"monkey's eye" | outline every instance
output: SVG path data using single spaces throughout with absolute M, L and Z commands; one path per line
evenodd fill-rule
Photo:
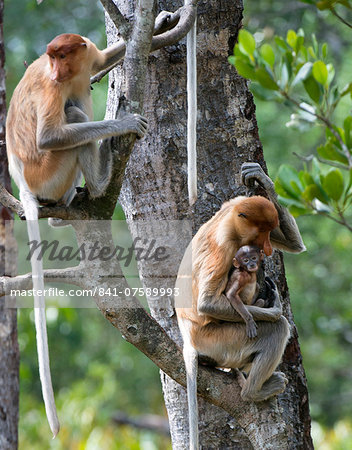
M 257 261 L 257 258 L 258 257 L 254 256 L 250 259 L 253 261 Z
M 247 218 L 247 215 L 243 213 L 239 213 L 238 216 L 239 217 Z
M 60 57 L 60 59 L 65 59 L 66 57 L 66 55 L 65 54 L 61 54 Z
M 246 264 L 250 261 L 248 260 L 250 259 L 246 258 L 242 260 L 244 261 L 243 262 Z

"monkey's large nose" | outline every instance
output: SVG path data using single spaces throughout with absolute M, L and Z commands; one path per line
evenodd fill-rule
M 270 240 L 270 232 L 266 232 L 268 233 L 264 233 L 259 236 L 254 243 L 260 248 L 263 249 L 264 252 L 266 256 L 270 256 L 271 255 L 273 251 L 272 246 Z

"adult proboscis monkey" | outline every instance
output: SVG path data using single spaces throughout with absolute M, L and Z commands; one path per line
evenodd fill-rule
M 242 399 L 249 401 L 262 401 L 283 391 L 287 381 L 283 373 L 275 371 L 280 361 L 289 337 L 289 326 L 287 320 L 282 315 L 282 309 L 278 293 L 274 284 L 269 281 L 268 289 L 273 305 L 269 308 L 252 305 L 246 306 L 257 325 L 257 336 L 253 338 L 248 336 L 243 318 L 237 313 L 224 293 L 226 288 L 233 258 L 239 248 L 245 245 L 255 245 L 267 255 L 272 255 L 272 246 L 296 253 L 302 252 L 305 248 L 295 221 L 288 211 L 278 203 L 273 183 L 257 163 L 247 163 L 242 166 L 242 177 L 245 184 L 256 181 L 265 189 L 270 200 L 260 196 L 246 197 L 238 197 L 225 203 L 217 213 L 199 229 L 186 251 L 180 266 L 176 285 L 179 289 L 179 295 L 176 301 L 176 310 L 180 329 L 183 339 L 183 348 L 187 377 L 187 389 L 189 413 L 190 449 L 198 449 L 197 373 L 198 369 L 198 355 L 216 366 L 244 370 L 249 374 L 247 378 L 239 377 Z
M 96 140 L 134 132 L 140 138 L 145 135 L 147 123 L 143 117 L 137 114 L 127 114 L 116 120 L 93 121 L 90 81 L 92 75 L 112 65 L 121 56 L 118 44 L 101 51 L 87 38 L 74 34 L 62 34 L 53 39 L 48 45 L 46 52 L 29 66 L 14 92 L 11 100 L 6 123 L 7 132 L 6 137 L 10 172 L 20 190 L 20 196 L 27 221 L 29 241 L 40 241 L 38 221 L 38 205 L 42 203 L 60 203 L 68 205 L 75 195 L 75 188 L 80 185 L 83 173 L 91 197 L 98 197 L 103 194 L 110 180 L 111 172 L 111 155 L 109 149 L 97 147 Z M 45 406 L 50 427 L 54 436 L 59 432 L 59 426 L 51 381 L 45 315 L 45 298 L 37 293 L 44 290 L 42 260 L 36 256 L 38 252 L 33 252 L 31 259 L 33 284 L 35 303 L 35 320 L 40 376 Z

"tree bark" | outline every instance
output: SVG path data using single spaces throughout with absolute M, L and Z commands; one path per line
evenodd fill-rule
M 242 163 L 248 161 L 257 161 L 265 168 L 262 148 L 259 138 L 253 100 L 245 80 L 238 76 L 227 61 L 227 57 L 232 51 L 242 19 L 242 5 L 240 1 L 212 0 L 198 4 L 198 139 L 198 200 L 192 210 L 188 207 L 186 170 L 186 89 L 185 42 L 157 51 L 150 56 L 144 111 L 149 121 L 149 130 L 147 138 L 135 147 L 128 165 L 120 199 L 133 234 L 137 233 L 137 220 L 190 220 L 195 231 L 218 210 L 224 201 L 247 192 L 240 182 L 239 174 Z M 289 378 L 289 385 L 272 408 L 281 412 L 286 428 L 287 442 L 280 448 L 312 448 L 307 388 L 296 331 L 290 307 L 281 252 L 276 251 L 273 257 L 268 259 L 265 265 L 266 273 L 276 281 L 284 304 L 285 314 L 292 326 L 292 337 L 286 350 L 281 368 Z M 200 400 L 200 442 L 204 448 L 253 448 L 253 444 L 230 416 L 219 408 Z M 166 405 L 168 410 L 173 445 L 175 449 L 188 447 L 187 409 L 184 389 L 164 374 L 161 375 Z M 173 339 L 180 343 L 180 337 L 172 304 L 163 304 L 162 308 L 154 306 L 154 301 L 150 308 L 153 315 Z M 111 77 L 108 104 L 108 113 L 111 117 L 115 112 L 121 73 L 117 69 Z M 181 5 L 179 1 L 161 1 L 158 8 L 173 11 Z M 142 263 L 140 269 L 144 284 L 148 286 L 147 275 L 150 270 L 147 263 Z M 264 434 L 256 442 L 256 448 L 269 448 Z M 114 41 L 114 34 L 110 28 L 109 40 Z M 127 8 L 132 6 L 130 1 L 122 2 Z M 258 419 L 253 409 L 253 423 Z
M 3 297 L 0 301 L 0 448 L 4 450 L 12 450 L 17 448 L 18 442 L 18 433 L 17 428 L 18 424 L 19 390 L 19 352 L 17 340 L 17 314 L 16 309 L 7 307 Z M 3 13 L 4 1 L 0 0 L 0 7 L 0 181 L 11 193 L 11 185 L 6 154 L 5 135 L 6 104 L 5 89 L 5 75 L 4 64 L 5 60 L 3 36 Z M 0 275 L 16 275 L 16 244 L 13 238 L 12 230 L 13 226 L 13 214 L 0 204 Z

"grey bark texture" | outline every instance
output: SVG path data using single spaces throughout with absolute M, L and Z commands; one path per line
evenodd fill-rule
M 13 450 L 17 448 L 18 442 L 18 434 L 17 430 L 19 401 L 19 352 L 17 340 L 17 310 L 5 307 L 3 297 L 0 301 L 0 449 L 5 450 Z M 6 100 L 5 93 L 5 75 L 4 64 L 5 60 L 3 36 L 3 13 L 4 1 L 0 0 L 0 7 L 0 181 L 7 189 L 11 191 L 10 177 L 8 171 L 5 140 Z M 16 275 L 16 244 L 13 238 L 12 232 L 13 214 L 0 204 L 0 275 Z M 5 250 L 5 240 L 6 242 L 6 253 Z
M 191 220 L 195 231 L 218 210 L 224 201 L 246 192 L 240 181 L 239 174 L 242 163 L 248 161 L 258 162 L 265 168 L 262 146 L 259 139 L 253 100 L 246 83 L 227 62 L 227 57 L 232 51 L 242 19 L 242 2 L 230 0 L 211 0 L 198 5 L 198 179 L 198 200 L 193 210 L 189 210 L 187 197 L 186 138 L 186 89 L 185 42 L 158 51 L 150 55 L 144 111 L 149 121 L 149 131 L 146 139 L 136 145 L 128 164 L 120 198 L 133 234 L 136 230 L 136 220 Z M 296 331 L 290 307 L 281 252 L 276 252 L 266 264 L 266 271 L 276 282 L 281 293 L 285 312 L 292 326 L 292 337 L 286 350 L 281 368 L 290 379 L 286 392 L 267 406 L 282 416 L 277 425 L 278 444 L 282 449 L 312 448 L 307 388 Z M 200 399 L 200 441 L 203 448 L 277 448 L 273 440 L 267 441 L 266 435 L 256 436 L 256 423 L 261 420 L 255 405 L 245 420 L 247 436 L 229 415 L 217 407 L 208 404 Z M 162 373 L 163 390 L 168 411 L 173 445 L 175 449 L 187 448 L 188 440 L 187 408 L 184 389 L 166 375 Z M 180 338 L 172 305 L 165 305 L 161 308 L 151 306 L 151 312 L 172 338 L 180 344 Z M 108 115 L 114 115 L 121 82 L 121 72 L 117 69 L 111 77 L 108 104 Z M 159 10 L 175 11 L 181 2 L 169 1 L 159 1 Z M 140 266 L 142 278 L 150 271 L 146 263 Z M 131 2 L 121 0 L 118 5 L 124 4 L 128 12 L 131 7 Z M 111 27 L 109 37 L 110 43 L 116 38 Z M 251 428 L 254 436 L 247 437 Z

